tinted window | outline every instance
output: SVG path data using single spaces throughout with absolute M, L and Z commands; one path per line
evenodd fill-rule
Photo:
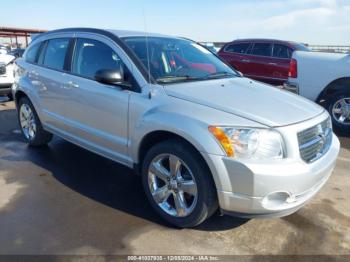
M 103 69 L 117 69 L 121 67 L 122 63 L 120 59 L 116 53 L 108 46 L 102 42 L 90 39 L 78 39 L 76 45 L 75 52 L 73 60 L 72 72 L 79 75 L 90 78 L 94 78 L 97 71 Z
M 225 50 L 227 52 L 242 53 L 242 54 L 246 53 L 248 48 L 250 44 L 248 43 L 240 43 L 238 44 L 231 44 L 226 47 Z
M 54 69 L 61 70 L 63 70 L 64 66 L 65 57 L 69 42 L 69 38 L 60 38 L 58 39 L 53 39 L 49 40 L 46 49 L 44 60 L 44 65 Z
M 273 55 L 274 57 L 281 58 L 290 58 L 292 54 L 292 50 L 288 47 L 284 45 L 278 44 L 274 44 Z
M 251 54 L 255 55 L 264 56 L 271 56 L 272 49 L 272 45 L 268 43 L 255 43 L 252 49 Z
M 32 62 L 32 63 L 36 62 L 37 53 L 40 47 L 41 43 L 38 43 L 30 47 L 29 48 L 26 54 L 25 60 L 28 62 Z

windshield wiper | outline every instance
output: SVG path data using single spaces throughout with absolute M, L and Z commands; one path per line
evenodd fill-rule
M 182 81 L 193 80 L 198 80 L 201 78 L 187 75 L 169 75 L 167 76 L 163 76 L 156 79 L 157 81 L 165 83 L 172 82 Z
M 209 74 L 203 77 L 203 79 L 212 79 L 224 77 L 234 77 L 238 76 L 236 75 L 235 74 L 224 71 L 220 72 L 217 72 Z

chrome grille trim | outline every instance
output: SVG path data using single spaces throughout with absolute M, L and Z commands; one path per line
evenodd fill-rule
M 311 163 L 322 157 L 328 150 L 332 141 L 332 130 L 330 118 L 327 119 L 320 123 L 310 128 L 306 129 L 302 131 L 297 134 L 298 138 L 300 155 L 303 160 L 307 163 Z

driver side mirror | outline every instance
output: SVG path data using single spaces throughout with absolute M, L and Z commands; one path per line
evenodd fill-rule
M 121 69 L 100 69 L 102 70 L 98 70 L 95 75 L 95 80 L 101 83 L 109 85 L 116 85 L 129 88 L 130 87 L 131 87 L 130 83 L 125 81 L 124 74 L 123 70 Z

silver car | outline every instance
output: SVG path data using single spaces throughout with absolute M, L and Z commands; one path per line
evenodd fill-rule
M 134 169 L 141 177 L 147 197 L 155 211 L 168 222 L 179 227 L 192 227 L 201 223 L 219 209 L 222 213 L 245 217 L 285 216 L 296 211 L 315 195 L 326 182 L 333 170 L 339 150 L 339 141 L 333 133 L 329 115 L 323 108 L 301 97 L 243 77 L 202 46 L 187 39 L 137 32 L 77 28 L 52 31 L 38 36 L 26 51 L 23 58 L 16 61 L 13 95 L 17 105 L 19 122 L 26 141 L 33 147 L 48 144 L 54 134 L 82 147 Z

